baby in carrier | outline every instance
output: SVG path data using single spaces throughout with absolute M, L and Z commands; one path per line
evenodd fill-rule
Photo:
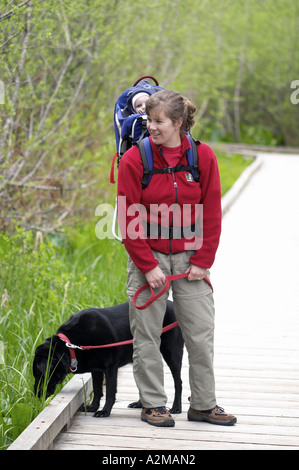
M 150 95 L 148 93 L 144 92 L 140 92 L 132 98 L 132 106 L 134 110 L 134 112 L 140 114 L 144 114 L 145 112 L 146 101 L 148 100 Z M 128 104 L 127 102 L 127 108 L 128 106 L 129 102 Z
M 133 145 L 140 139 L 147 135 L 147 131 L 146 127 L 147 117 L 145 113 L 145 106 L 146 102 L 152 94 L 162 89 L 154 78 L 149 76 L 141 77 L 133 86 L 122 93 L 116 101 L 114 115 L 114 122 L 116 141 L 116 147 L 119 158 Z M 153 79 L 156 84 L 154 85 L 143 79 L 148 77 Z

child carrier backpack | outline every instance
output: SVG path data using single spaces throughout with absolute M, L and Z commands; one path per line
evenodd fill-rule
M 148 135 L 146 126 L 147 124 L 147 115 L 136 113 L 133 105 L 134 97 L 140 93 L 147 93 L 149 96 L 163 89 L 155 78 L 151 76 L 143 76 L 136 81 L 133 86 L 122 93 L 116 101 L 114 113 L 114 123 L 116 142 L 116 149 L 120 157 L 134 144 L 144 137 L 146 135 Z M 149 78 L 153 80 L 155 85 L 152 84 L 144 78 Z
M 134 97 L 140 93 L 145 93 L 151 95 L 158 91 L 163 90 L 159 85 L 158 81 L 153 77 L 148 75 L 140 78 L 136 81 L 132 87 L 124 91 L 118 98 L 115 104 L 114 113 L 114 125 L 116 144 L 116 153 L 114 161 L 118 156 L 118 163 L 123 154 L 133 145 L 135 144 L 144 137 L 148 135 L 147 126 L 147 115 L 136 113 L 133 105 Z M 147 81 L 146 78 L 149 78 L 154 81 L 154 85 Z

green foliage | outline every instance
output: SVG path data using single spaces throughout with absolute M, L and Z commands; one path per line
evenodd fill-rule
M 16 439 L 21 432 L 29 425 L 32 420 L 33 412 L 33 410 L 31 406 L 25 403 L 18 403 L 12 408 L 11 413 L 12 435 L 12 440 Z
M 71 230 L 64 234 L 43 239 L 33 231 L 25 232 L 21 229 L 17 229 L 15 235 L 9 237 L 2 233 L 0 237 L 0 341 L 4 352 L 0 366 L 0 401 L 1 405 L 0 424 L 0 448 L 7 447 L 43 408 L 47 403 L 46 399 L 38 400 L 33 393 L 34 380 L 32 373 L 32 364 L 36 346 L 55 333 L 59 325 L 80 309 L 92 306 L 102 307 L 126 301 L 126 254 L 123 246 L 113 240 L 97 240 L 94 233 L 94 225 L 90 224 L 77 231 Z
M 235 154 L 229 157 L 222 152 L 217 152 L 217 157 L 221 182 L 221 190 L 222 196 L 229 190 L 244 170 L 248 166 L 252 163 L 252 159 L 244 159 L 242 155 Z
M 299 78 L 298 22 L 299 18 L 298 2 L 287 0 L 246 0 L 236 1 L 154 0 L 147 2 L 140 0 L 102 0 L 56 1 L 51 0 L 23 2 L 13 0 L 4 3 L 0 12 L 0 47 L 1 51 L 0 80 L 5 84 L 5 104 L 0 105 L 2 132 L 0 136 L 0 194 L 3 202 L 0 212 L 2 230 L 13 229 L 15 222 L 27 228 L 39 229 L 47 233 L 57 231 L 68 222 L 90 219 L 98 202 L 112 202 L 114 189 L 107 185 L 110 163 L 115 150 L 113 123 L 113 108 L 117 96 L 140 76 L 148 74 L 156 76 L 164 87 L 176 89 L 193 100 L 199 110 L 193 134 L 199 139 L 272 145 L 299 145 L 297 127 L 299 107 L 290 102 L 292 81 Z

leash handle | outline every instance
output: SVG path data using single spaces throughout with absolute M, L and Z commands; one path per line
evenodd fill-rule
M 189 273 L 181 273 L 183 274 L 178 274 L 174 275 L 166 276 L 166 281 L 162 290 L 156 294 L 155 293 L 153 288 L 147 283 L 140 287 L 135 293 L 133 297 L 133 304 L 137 309 L 142 310 L 147 308 L 148 307 L 156 300 L 160 297 L 168 290 L 170 281 L 174 281 L 174 280 L 186 277 L 188 277 Z M 137 305 L 137 299 L 140 294 L 147 289 L 151 289 L 151 295 L 149 299 L 142 305 Z M 213 292 L 213 288 L 212 285 L 210 281 L 206 276 L 202 279 L 205 280 L 210 286 Z

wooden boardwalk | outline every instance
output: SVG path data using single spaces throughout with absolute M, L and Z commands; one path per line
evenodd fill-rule
M 53 445 L 54 450 L 78 449 L 99 450 L 213 450 L 299 450 L 299 187 L 298 183 L 299 167 L 299 156 L 265 154 L 261 156 L 262 166 L 224 217 L 221 243 L 212 273 L 215 295 L 216 315 L 215 369 L 218 404 L 237 416 L 239 422 L 233 427 L 212 426 L 206 423 L 188 422 L 186 418 L 189 390 L 187 356 L 185 352 L 182 375 L 184 387 L 183 392 L 183 413 L 175 416 L 176 428 L 157 428 L 140 421 L 140 410 L 128 409 L 127 405 L 138 397 L 131 366 L 127 366 L 119 371 L 119 380 L 117 401 L 109 418 L 97 419 L 77 411 L 68 430 L 59 434 Z M 173 396 L 173 385 L 170 372 L 165 365 L 165 381 L 170 406 Z

